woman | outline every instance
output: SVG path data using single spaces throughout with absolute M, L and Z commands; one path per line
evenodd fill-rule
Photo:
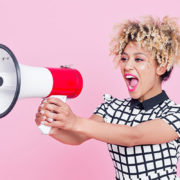
M 142 21 L 127 21 L 115 26 L 115 34 L 112 39 L 110 52 L 115 56 L 114 60 L 117 66 L 120 67 L 122 75 L 125 81 L 131 98 L 120 100 L 108 94 L 104 95 L 104 102 L 98 107 L 90 118 L 85 118 L 79 117 L 73 113 L 69 106 L 58 99 L 54 98 L 49 98 L 42 103 L 36 116 L 36 122 L 39 126 L 40 123 L 52 127 L 50 135 L 61 142 L 69 144 L 79 144 L 91 138 L 108 143 L 108 147 L 113 161 L 116 173 L 116 179 L 139 179 L 143 180 L 158 179 L 177 179 L 176 172 L 176 166 L 180 151 L 180 143 L 179 139 L 180 133 L 180 106 L 168 98 L 167 94 L 162 89 L 162 82 L 168 79 L 173 68 L 180 58 L 180 39 L 179 28 L 175 20 L 166 16 L 161 20 L 147 17 Z M 56 120 L 49 123 L 48 118 Z

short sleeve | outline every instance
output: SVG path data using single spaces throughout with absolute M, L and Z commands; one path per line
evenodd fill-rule
M 112 102 L 113 98 L 110 94 L 105 94 L 103 95 L 104 101 L 104 102 L 100 104 L 101 105 L 97 107 L 93 113 L 94 114 L 100 115 L 100 116 L 104 118 L 106 116 L 108 107 L 111 102 Z
M 167 110 L 166 109 L 162 115 L 161 119 L 165 120 L 178 134 L 180 138 L 180 105 L 176 105 L 172 107 Z

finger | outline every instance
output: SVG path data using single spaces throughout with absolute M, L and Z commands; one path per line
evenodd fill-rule
M 47 118 L 46 121 L 51 123 L 51 122 L 55 121 L 51 118 Z
M 45 109 L 46 110 L 52 111 L 56 113 L 59 113 L 64 111 L 65 112 L 69 110 L 69 106 L 65 103 L 59 99 L 57 98 L 50 98 L 46 99 L 46 102 L 41 104 L 40 107 L 40 111 Z
M 46 110 L 42 110 L 40 111 L 41 115 L 46 116 L 48 118 L 54 119 L 54 120 L 58 119 L 59 115 L 56 113 L 51 112 L 51 111 Z
M 38 112 L 42 111 L 40 110 L 43 109 L 45 107 L 46 103 L 41 103 L 38 108 Z
M 39 113 L 36 114 L 36 119 L 42 120 L 40 121 L 46 120 L 46 116 L 43 115 Z
M 47 101 L 47 98 L 43 98 L 41 102 L 43 103 Z
M 36 118 L 38 118 L 45 119 L 46 117 L 39 112 L 36 114 Z
M 63 102 L 63 101 L 58 98 L 48 98 L 47 101 L 47 103 L 56 104 L 54 105 L 61 106 L 67 106 L 67 104 Z
M 60 107 L 54 104 L 47 104 L 42 107 L 44 110 L 47 110 L 57 113 L 59 112 Z
M 68 109 L 64 107 L 60 107 L 53 104 L 48 104 L 44 105 L 44 106 L 39 108 L 39 113 L 43 114 L 46 110 L 47 111 L 57 114 L 66 114 L 68 110 L 66 110 Z
M 45 104 L 46 106 L 47 102 L 47 99 L 43 99 L 41 102 L 41 104 L 40 104 L 38 109 L 43 108 Z
M 39 126 L 41 122 L 36 118 L 35 121 L 37 126 L 38 125 Z
M 42 107 L 43 109 L 43 107 L 47 101 L 48 100 L 45 100 L 43 99 L 40 104 L 38 108 L 38 113 Z
M 48 118 L 40 113 L 37 113 L 36 115 L 36 119 L 40 120 L 38 121 L 43 121 L 52 122 L 54 120 L 52 118 Z
M 44 119 L 38 118 L 36 118 L 35 121 L 37 125 L 40 125 L 43 120 L 44 122 Z
M 35 121 L 38 126 L 42 123 L 40 122 L 44 122 L 39 119 L 37 118 L 36 117 Z
M 40 104 L 45 103 L 47 102 L 47 98 L 43 98 L 41 102 L 42 103 Z
M 41 105 L 38 107 L 38 112 L 40 112 L 42 108 Z
M 57 128 L 63 128 L 64 127 L 64 123 L 60 121 L 54 121 L 50 123 L 46 121 L 42 121 L 41 124 L 43 124 L 43 125 L 52 127 Z

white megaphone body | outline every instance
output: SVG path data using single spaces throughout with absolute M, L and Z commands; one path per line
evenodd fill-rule
M 83 85 L 83 80 L 81 75 L 79 71 L 75 69 L 69 68 L 65 66 L 61 66 L 60 68 L 53 68 L 37 67 L 22 65 L 18 63 L 14 55 L 10 49 L 4 45 L 0 44 L 0 118 L 5 116 L 12 110 L 16 103 L 19 98 L 29 98 L 40 97 L 45 98 L 54 96 L 59 98 L 65 102 L 67 98 L 74 98 L 78 96 L 81 92 Z M 39 128 L 43 134 L 49 134 L 51 128 L 40 124 Z

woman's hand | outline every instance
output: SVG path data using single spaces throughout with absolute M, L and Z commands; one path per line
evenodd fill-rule
M 39 107 L 37 112 L 35 121 L 38 126 L 42 123 L 44 124 L 52 127 L 49 134 L 51 137 L 65 144 L 76 145 L 78 145 L 91 138 L 88 138 L 90 137 L 78 133 L 74 131 L 73 130 L 75 126 L 77 120 L 77 116 L 73 113 L 69 106 L 58 99 L 50 99 L 43 101 Z M 52 123 L 52 119 L 54 120 Z
M 49 98 L 47 99 L 41 103 L 41 104 L 36 115 L 36 123 L 39 124 L 41 123 L 47 126 L 52 126 L 50 127 L 58 128 L 66 130 L 69 130 L 73 131 L 77 127 L 78 121 L 78 117 L 74 114 L 69 106 L 70 105 L 68 105 L 59 99 L 57 98 Z

